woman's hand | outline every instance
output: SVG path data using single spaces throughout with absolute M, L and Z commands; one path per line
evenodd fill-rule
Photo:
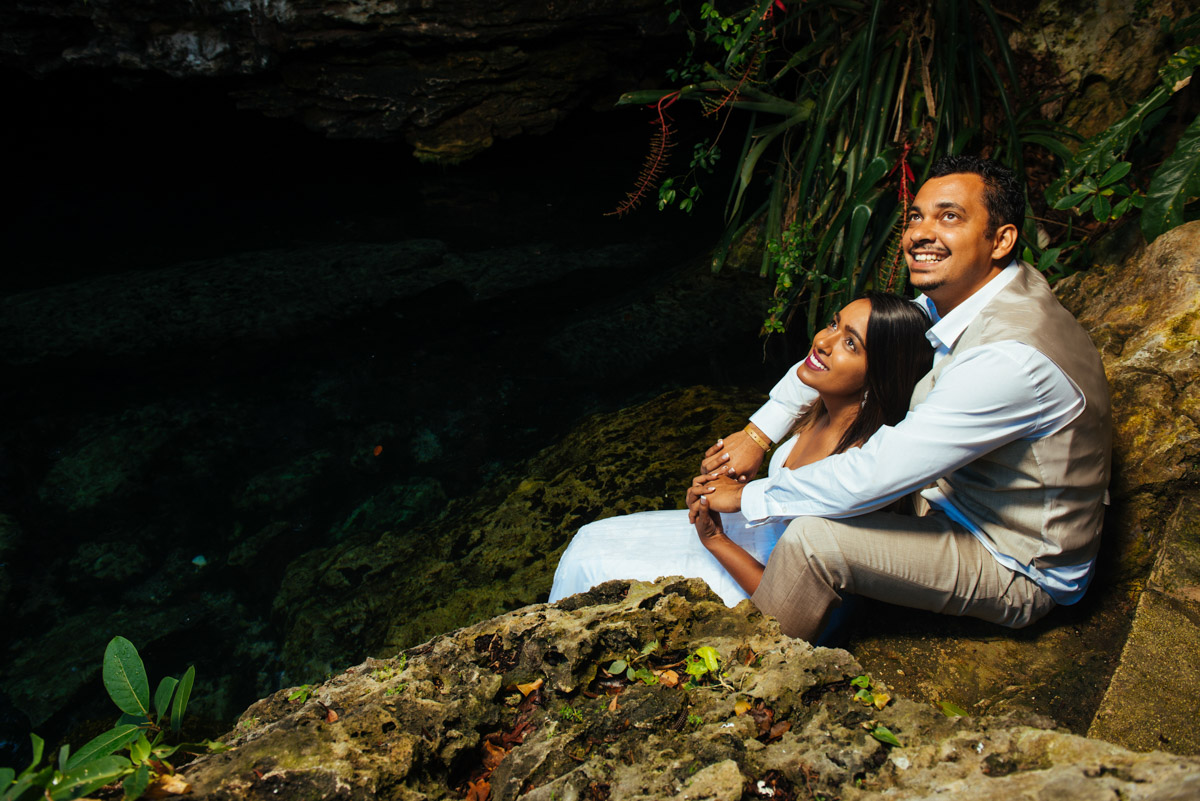
M 756 443 L 743 431 L 738 431 L 720 440 L 706 451 L 701 467 L 703 472 L 712 473 L 719 470 L 728 476 L 750 480 L 756 475 L 765 457 L 765 450 Z
M 714 537 L 723 537 L 724 533 L 720 515 L 710 510 L 702 486 L 694 485 L 687 490 L 687 505 L 689 513 L 689 521 L 694 524 L 702 543 L 707 545 Z
M 694 491 L 698 498 L 702 498 L 710 510 L 716 512 L 739 512 L 741 508 L 741 495 L 745 485 L 745 480 L 734 479 L 719 471 L 695 477 L 688 491 L 689 499 Z

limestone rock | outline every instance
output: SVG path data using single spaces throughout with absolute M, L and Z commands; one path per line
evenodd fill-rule
M 856 702 L 850 681 L 862 668 L 848 653 L 786 638 L 747 601 L 730 610 L 699 580 L 666 579 L 655 584 L 613 581 L 554 605 L 534 605 L 436 638 L 391 659 L 366 661 L 289 702 L 286 689 L 250 707 L 225 739 L 231 750 L 197 759 L 184 770 L 198 800 L 284 797 L 431 799 L 463 797 L 469 786 L 487 787 L 489 799 L 660 798 L 719 799 L 782 797 L 923 798 L 946 792 L 956 798 L 1037 797 L 1072 798 L 1184 798 L 1200 790 L 1200 759 L 1132 753 L 1113 745 L 1051 730 L 1043 717 L 953 718 L 899 697 L 880 709 Z M 608 676 L 603 669 L 621 657 L 657 670 L 679 663 L 702 645 L 716 649 L 722 659 L 721 676 L 693 689 Z M 902 744 L 886 747 L 869 732 L 885 726 Z
M 1173 50 L 1170 38 L 1159 21 L 1183 19 L 1195 10 L 1185 0 L 1150 0 L 1146 2 L 1128 3 L 1111 0 L 1041 0 L 1034 9 L 1021 9 L 1021 26 L 1010 36 L 1010 43 L 1032 89 L 1053 96 L 1042 112 L 1079 130 L 1085 137 L 1097 134 L 1119 118 L 1157 83 L 1157 73 Z

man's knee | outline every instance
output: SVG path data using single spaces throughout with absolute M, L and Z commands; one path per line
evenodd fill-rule
M 846 560 L 838 541 L 838 529 L 843 526 L 837 521 L 814 517 L 798 517 L 788 526 L 772 554 L 772 560 L 779 553 L 785 554 L 788 562 L 797 570 L 807 567 L 827 586 L 839 590 L 844 588 L 849 579 Z

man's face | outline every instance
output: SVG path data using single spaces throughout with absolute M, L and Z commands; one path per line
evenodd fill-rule
M 911 283 L 933 300 L 940 313 L 944 315 L 984 285 L 1002 269 L 1003 265 L 993 266 L 1015 243 L 1015 226 L 1001 226 L 991 236 L 987 235 L 989 216 L 984 201 L 984 180 L 974 173 L 956 173 L 926 181 L 910 206 L 903 242 Z

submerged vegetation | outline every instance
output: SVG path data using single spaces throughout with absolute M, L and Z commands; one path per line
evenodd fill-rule
M 658 205 L 690 212 L 703 193 L 702 182 L 739 126 L 729 124 L 735 113 L 747 115 L 735 175 L 725 202 L 726 228 L 714 252 L 713 270 L 722 269 L 735 242 L 756 234 L 763 254 L 759 273 L 774 279 L 773 301 L 763 327 L 766 333 L 783 331 L 799 310 L 808 329 L 866 288 L 901 290 L 906 280 L 900 236 L 907 205 L 937 156 L 967 152 L 985 154 L 1023 173 L 1027 150 L 1056 161 L 1059 176 L 1045 191 L 1052 217 L 1035 218 L 1030 208 L 1023 236 L 1023 256 L 1046 272 L 1065 275 L 1088 261 L 1088 245 L 1126 214 L 1144 206 L 1142 229 L 1150 239 L 1185 220 L 1184 206 L 1200 192 L 1200 122 L 1193 122 L 1170 157 L 1156 170 L 1138 168 L 1124 157 L 1166 113 L 1165 104 L 1189 79 L 1200 58 L 1200 47 L 1181 48 L 1161 71 L 1161 84 L 1108 130 L 1084 143 L 1069 127 L 1038 117 L 1046 97 L 1026 97 L 1008 40 L 1005 20 L 989 0 L 966 4 L 941 0 L 901 4 L 872 0 L 761 0 L 728 13 L 706 1 L 692 20 L 679 0 L 666 0 L 671 21 L 686 25 L 691 48 L 667 75 L 675 88 L 627 93 L 620 103 L 650 105 L 654 131 L 649 152 L 635 186 L 614 212 L 623 215 L 656 192 Z M 667 177 L 677 132 L 667 110 L 682 99 L 698 104 L 703 116 L 720 120 L 717 134 L 695 145 L 687 172 Z M 1200 16 L 1161 22 L 1177 43 L 1197 42 Z

